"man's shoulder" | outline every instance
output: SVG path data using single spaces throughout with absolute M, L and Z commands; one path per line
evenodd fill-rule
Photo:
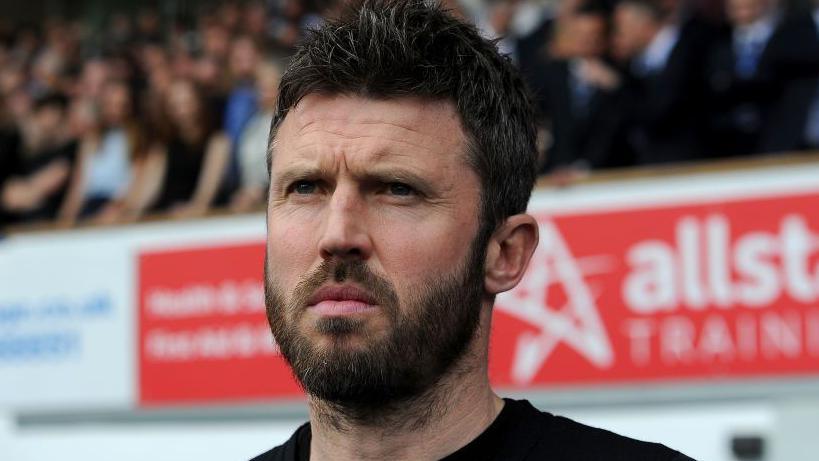
M 658 443 L 646 442 L 623 436 L 607 430 L 586 425 L 567 418 L 538 410 L 527 401 L 506 399 L 506 420 L 503 440 L 494 440 L 502 445 L 513 443 L 515 453 L 522 459 L 542 459 L 582 461 L 597 461 L 603 459 L 610 461 L 632 461 L 636 459 L 643 461 L 694 461 L 683 454 Z M 310 444 L 311 430 L 308 422 L 297 429 L 286 442 L 252 459 L 251 461 L 298 461 L 304 457 L 301 452 Z
M 518 407 L 516 412 L 529 424 L 534 425 L 534 430 L 538 435 L 526 459 L 541 459 L 541 455 L 549 455 L 549 459 L 586 460 L 629 461 L 637 459 L 648 461 L 694 461 L 683 454 L 659 443 L 647 442 L 634 439 L 603 429 L 586 425 L 565 417 L 538 410 L 527 401 L 506 401 Z
M 305 423 L 296 430 L 286 442 L 251 459 L 250 461 L 299 461 L 300 457 L 299 454 L 300 442 L 310 435 L 310 427 L 309 423 Z

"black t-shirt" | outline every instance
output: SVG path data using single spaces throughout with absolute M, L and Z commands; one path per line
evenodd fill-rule
M 644 442 L 621 436 L 606 430 L 590 427 L 565 418 L 537 410 L 528 401 L 505 399 L 505 405 L 493 423 L 482 434 L 466 445 L 440 461 L 521 460 L 572 461 L 694 461 L 688 457 L 661 444 Z M 309 461 L 311 426 L 307 423 L 297 429 L 287 442 L 255 458 L 250 461 Z

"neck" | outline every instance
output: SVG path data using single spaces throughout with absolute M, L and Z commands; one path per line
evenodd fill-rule
M 310 399 L 310 410 L 312 435 L 310 459 L 314 461 L 333 460 L 437 460 L 468 444 L 490 425 L 503 407 L 503 402 L 490 388 L 488 377 L 485 344 L 481 344 L 476 348 L 470 348 L 461 360 L 435 385 L 419 396 L 363 413 L 315 398 Z

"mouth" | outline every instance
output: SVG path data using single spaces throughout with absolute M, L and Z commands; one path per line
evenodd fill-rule
M 323 316 L 339 316 L 366 313 L 377 309 L 378 307 L 374 298 L 366 291 L 354 285 L 333 285 L 320 288 L 308 301 L 307 306 L 308 310 Z

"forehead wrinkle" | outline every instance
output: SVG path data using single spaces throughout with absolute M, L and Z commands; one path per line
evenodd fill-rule
M 459 161 L 465 166 L 470 166 L 465 142 L 461 137 L 450 146 L 449 143 L 439 144 L 417 142 L 401 137 L 390 136 L 389 133 L 377 134 L 365 134 L 355 135 L 339 129 L 334 130 L 316 127 L 308 131 L 299 133 L 299 137 L 293 148 L 304 154 L 306 149 L 311 155 L 320 155 L 321 150 L 331 149 L 335 155 L 341 154 L 345 157 L 356 153 L 349 148 L 344 141 L 369 140 L 375 141 L 372 145 L 356 146 L 357 150 L 362 153 L 368 161 L 380 161 L 390 157 L 397 156 L 407 157 L 423 161 L 423 155 L 415 155 L 405 152 L 393 144 L 399 144 L 428 153 L 432 156 L 436 157 L 448 154 L 450 147 L 458 153 Z M 329 134 L 341 138 L 340 142 L 332 147 L 328 147 L 326 141 L 318 139 L 309 139 L 311 134 Z M 406 129 L 411 132 L 416 133 L 419 137 L 425 135 L 419 130 Z M 358 154 L 348 160 L 361 158 Z
M 359 119 L 351 119 L 347 117 L 330 117 L 325 114 L 318 116 L 311 117 L 299 127 L 299 132 L 302 132 L 313 125 L 323 122 L 341 123 L 352 122 L 353 124 L 366 125 L 383 125 L 395 127 L 405 131 L 422 134 L 420 130 L 414 128 L 410 125 L 406 125 L 402 123 L 390 121 L 382 119 L 369 119 L 365 118 Z M 413 122 L 416 119 L 422 119 L 422 117 L 413 117 Z M 303 113 L 300 119 L 307 118 Z
M 367 149 L 369 152 L 368 158 L 374 161 L 379 160 L 384 157 L 398 155 L 417 158 L 417 155 L 413 155 L 396 152 L 395 147 L 381 146 L 371 149 Z M 394 139 L 390 138 L 389 141 L 391 142 L 405 145 L 429 152 L 435 155 L 440 155 L 442 152 L 434 150 L 428 145 L 417 143 L 404 139 Z M 384 140 L 382 137 L 374 135 L 361 135 L 355 136 L 333 131 L 324 131 L 341 137 L 350 141 L 365 139 L 370 139 L 378 141 Z M 317 144 L 322 144 L 318 141 L 307 144 L 302 144 L 297 147 L 301 148 L 308 147 Z M 346 149 L 342 149 L 346 153 L 350 151 Z
M 390 130 L 375 130 L 375 133 L 363 133 L 361 134 L 353 133 L 358 130 L 343 129 L 336 126 L 323 127 L 325 126 L 314 126 L 322 122 L 319 121 L 312 121 L 299 128 L 297 132 L 300 137 L 319 132 L 332 134 L 349 140 L 373 138 L 381 138 L 403 143 L 422 148 L 426 150 L 434 150 L 422 143 L 413 142 L 398 133 L 390 133 Z M 363 122 L 357 121 L 356 124 L 367 126 L 366 125 L 399 128 L 402 132 L 413 135 L 409 137 L 419 137 L 426 140 L 429 134 L 417 129 L 410 128 L 397 123 L 392 123 L 380 121 L 371 121 Z M 459 138 L 457 144 L 463 144 Z M 335 123 L 332 125 L 339 125 L 343 123 Z
M 379 112 L 372 115 L 368 113 L 336 115 L 322 111 L 300 110 L 295 113 L 296 130 L 298 134 L 302 135 L 312 132 L 315 126 L 319 125 L 318 129 L 354 139 L 355 135 L 343 133 L 337 129 L 339 125 L 346 128 L 354 128 L 350 131 L 355 131 L 355 126 L 378 126 L 397 128 L 401 132 L 426 138 L 431 134 L 417 127 L 424 127 L 438 129 L 441 124 L 429 121 L 429 114 L 419 109 L 409 115 L 403 113 L 394 120 L 385 119 L 383 113 Z M 441 118 L 454 121 L 459 128 L 453 139 L 453 133 L 447 133 L 449 138 L 461 145 L 465 144 L 465 136 L 460 118 L 456 112 L 452 110 L 452 113 L 443 115 Z M 396 138 L 395 133 L 389 138 Z M 321 125 L 330 125 L 322 128 Z
M 350 166 L 362 171 L 358 163 L 384 162 L 392 158 L 406 158 L 411 161 L 396 162 L 396 167 L 412 165 L 412 170 L 425 176 L 446 174 L 461 166 L 473 168 L 469 147 L 469 142 L 458 114 L 449 103 L 450 109 L 445 112 L 436 107 L 425 105 L 412 111 L 395 114 L 388 109 L 383 111 L 366 105 L 363 110 L 344 111 L 326 105 L 326 100 L 317 99 L 318 103 L 305 100 L 300 102 L 283 121 L 282 128 L 289 124 L 288 147 L 278 141 L 274 147 L 277 152 L 291 151 L 296 158 L 324 162 L 343 162 L 345 167 Z M 455 153 L 456 164 L 438 161 Z M 437 107 L 445 102 L 432 102 Z

